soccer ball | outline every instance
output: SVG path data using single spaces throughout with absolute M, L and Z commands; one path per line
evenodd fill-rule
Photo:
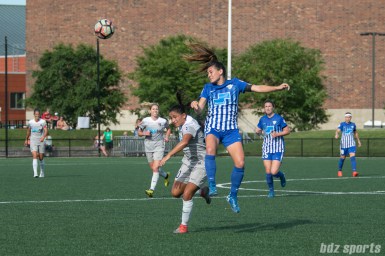
M 100 19 L 95 25 L 95 34 L 98 38 L 103 39 L 107 39 L 111 37 L 114 33 L 115 30 L 113 25 L 111 21 L 107 19 Z

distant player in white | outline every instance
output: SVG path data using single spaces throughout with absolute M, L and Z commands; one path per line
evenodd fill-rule
M 338 139 L 340 133 L 342 133 L 341 137 L 340 148 L 340 156 L 338 164 L 338 174 L 337 172 L 338 177 L 343 177 L 342 170 L 343 166 L 346 156 L 350 156 L 352 171 L 352 176 L 357 178 L 358 174 L 356 167 L 356 157 L 355 159 L 356 151 L 356 143 L 354 137 L 356 137 L 359 148 L 361 144 L 355 123 L 351 122 L 352 116 L 351 112 L 345 112 L 345 122 L 341 122 L 337 129 L 335 134 L 335 138 Z
M 170 109 L 169 114 L 172 122 L 179 130 L 179 134 L 180 142 L 160 161 L 161 167 L 174 155 L 182 150 L 184 151 L 184 156 L 182 160 L 182 164 L 176 176 L 171 192 L 174 197 L 178 198 L 182 196 L 183 200 L 182 219 L 180 226 L 173 233 L 182 234 L 188 232 L 188 223 L 193 205 L 193 197 L 200 188 L 200 194 L 206 201 L 206 203 L 210 204 L 211 200 L 208 187 L 203 185 L 207 179 L 205 168 L 205 162 L 206 148 L 204 140 L 204 133 L 196 120 L 186 114 L 182 106 L 175 106 Z
M 30 149 L 32 154 L 33 160 L 32 164 L 33 168 L 34 176 L 36 178 L 41 177 L 39 178 L 44 178 L 44 169 L 45 165 L 44 161 L 45 145 L 44 141 L 48 134 L 48 130 L 46 121 L 40 118 L 40 112 L 37 108 L 34 111 L 34 119 L 30 120 L 28 124 L 27 134 L 25 142 L 25 146 L 28 146 L 28 141 L 30 141 Z M 38 175 L 38 158 L 40 162 L 40 175 Z
M 171 131 L 167 120 L 159 116 L 159 108 L 158 104 L 152 104 L 150 108 L 150 117 L 145 117 L 139 125 L 138 136 L 145 136 L 145 142 L 144 140 L 146 154 L 149 165 L 153 173 L 150 188 L 144 191 L 148 197 L 152 197 L 158 181 L 159 175 L 165 178 L 165 186 L 169 186 L 169 173 L 165 172 L 159 167 L 160 161 L 163 158 L 165 149 L 165 142 L 168 142 Z M 165 135 L 164 137 L 165 130 L 167 130 Z

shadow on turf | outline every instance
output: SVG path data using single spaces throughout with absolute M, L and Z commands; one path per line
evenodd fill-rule
M 207 227 L 199 229 L 198 230 L 197 228 L 195 232 L 218 231 L 225 230 L 232 230 L 236 233 L 249 232 L 256 232 L 267 231 L 276 230 L 289 229 L 297 226 L 304 225 L 313 224 L 314 222 L 310 220 L 305 220 L 301 219 L 303 220 L 293 220 L 285 222 L 273 223 L 253 223 L 243 224 L 212 227 Z

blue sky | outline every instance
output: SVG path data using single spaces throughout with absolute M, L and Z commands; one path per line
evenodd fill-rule
M 26 5 L 26 0 L 0 0 L 0 5 Z

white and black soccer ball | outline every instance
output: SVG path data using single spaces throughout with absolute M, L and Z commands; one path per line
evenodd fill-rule
M 100 19 L 95 25 L 95 30 L 94 28 L 95 34 L 96 36 L 101 39 L 107 39 L 111 37 L 114 33 L 115 29 L 110 20 L 106 19 Z

